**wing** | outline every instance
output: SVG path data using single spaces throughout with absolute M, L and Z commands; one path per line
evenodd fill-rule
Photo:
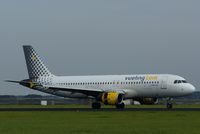
M 32 89 L 38 90 L 44 92 L 45 92 L 45 90 L 52 92 L 61 91 L 65 91 L 75 93 L 82 93 L 88 96 L 92 96 L 97 97 L 101 94 L 105 92 L 113 92 L 111 91 L 117 92 L 123 94 L 125 94 L 126 91 L 121 89 L 110 90 L 100 89 L 84 88 L 72 87 L 60 86 L 46 85 L 42 85 L 34 82 L 26 81 L 28 80 L 18 81 L 6 80 L 6 82 L 18 83 L 24 86 L 28 87 Z
M 43 85 L 46 89 L 49 89 L 55 91 L 66 91 L 74 93 L 82 93 L 86 95 L 97 96 L 102 93 L 105 92 L 103 89 L 99 89 L 85 88 L 81 88 L 67 87 L 61 86 Z

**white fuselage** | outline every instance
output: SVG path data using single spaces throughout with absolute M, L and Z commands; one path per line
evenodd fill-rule
M 65 88 L 71 88 L 86 89 L 90 90 L 91 89 L 96 89 L 101 90 L 105 92 L 113 91 L 120 92 L 124 93 L 124 99 L 126 99 L 138 97 L 174 97 L 188 95 L 194 92 L 195 90 L 194 86 L 189 83 L 186 82 L 184 78 L 181 77 L 176 75 L 164 74 L 141 74 L 136 75 L 110 75 L 88 76 L 64 76 L 42 77 L 37 80 L 37 81 L 44 85 L 51 85 L 55 87 L 57 86 Z M 87 95 L 82 93 L 77 92 L 63 91 L 58 91 L 57 94 L 62 94 L 62 96 L 67 97 L 76 98 L 80 98 L 91 97 Z
M 176 75 L 164 74 L 147 74 L 125 75 L 112 75 L 74 76 L 56 76 L 50 72 L 32 46 L 28 45 L 24 45 L 23 48 L 29 76 L 29 79 L 19 81 L 7 80 L 7 82 L 18 83 L 23 86 L 36 90 L 47 93 L 59 96 L 73 98 L 89 98 L 93 99 L 92 108 L 97 109 L 101 108 L 101 103 L 108 105 L 116 105 L 116 108 L 124 108 L 125 104 L 124 104 L 123 100 L 128 99 L 138 100 L 142 104 L 154 104 L 158 98 L 167 97 L 169 98 L 174 97 L 183 96 L 191 94 L 195 91 L 195 87 L 189 83 L 187 83 L 185 79 L 181 77 Z M 169 102 L 167 102 L 167 108 L 172 108 L 172 104 Z

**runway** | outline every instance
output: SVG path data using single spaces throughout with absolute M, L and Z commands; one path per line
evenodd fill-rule
M 161 108 L 127 108 L 123 109 L 107 108 L 98 109 L 84 108 L 0 108 L 0 112 L 11 111 L 25 111 L 23 112 L 28 111 L 26 112 L 31 111 L 55 111 L 72 112 L 96 112 L 100 111 L 105 112 L 103 111 L 108 112 L 119 112 L 134 111 L 132 112 L 137 111 L 200 111 L 200 108 L 175 108 L 171 109 Z

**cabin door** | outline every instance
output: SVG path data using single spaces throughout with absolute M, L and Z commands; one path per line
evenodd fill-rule
M 167 76 L 164 76 L 161 81 L 161 89 L 167 89 L 167 80 L 168 82 Z

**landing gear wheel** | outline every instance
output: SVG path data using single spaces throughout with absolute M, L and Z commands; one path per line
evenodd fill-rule
M 125 108 L 125 104 L 123 103 L 119 103 L 121 104 L 116 104 L 116 108 L 119 109 L 124 109 Z
M 96 103 L 92 103 L 92 109 L 100 109 L 101 107 L 101 103 L 95 102 Z
M 169 109 L 172 109 L 173 107 L 173 103 L 169 102 L 168 102 L 166 106 L 168 110 Z

